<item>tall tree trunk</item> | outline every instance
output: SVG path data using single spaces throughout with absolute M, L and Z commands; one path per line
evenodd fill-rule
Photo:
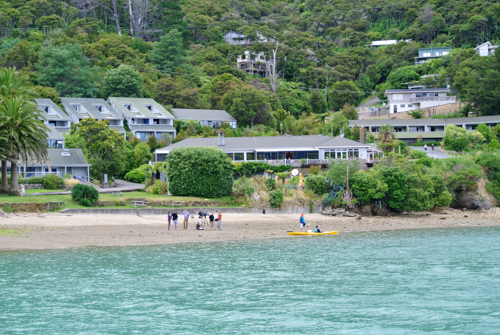
M 2 172 L 1 173 L 1 191 L 4 192 L 8 192 L 9 188 L 9 186 L 7 176 L 7 162 L 6 160 L 2 160 L 1 165 Z
M 120 25 L 118 11 L 117 2 L 116 0 L 112 0 L 113 10 L 113 14 L 115 21 L 116 26 L 118 35 L 121 36 L 122 36 Z
M 18 168 L 17 159 L 13 159 L 11 162 L 11 183 L 9 191 L 10 194 L 17 195 L 19 194 L 18 177 Z

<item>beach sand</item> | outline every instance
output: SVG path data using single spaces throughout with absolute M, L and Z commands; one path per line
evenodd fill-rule
M 8 214 L 0 218 L 0 250 L 14 250 L 70 248 L 96 246 L 112 246 L 181 243 L 242 240 L 276 238 L 301 238 L 287 235 L 287 231 L 300 231 L 299 215 L 227 214 L 223 214 L 222 230 L 212 230 L 198 231 L 193 229 L 183 230 L 181 221 L 177 231 L 167 229 L 167 221 L 166 216 L 153 215 L 149 216 L 125 215 L 87 215 L 81 214 L 69 215 L 53 213 L 43 214 Z M 318 214 L 304 214 L 307 225 L 303 231 L 312 230 L 317 224 L 322 231 L 337 231 L 341 234 L 364 231 L 464 227 L 479 227 L 500 226 L 500 208 L 494 208 L 490 210 L 476 211 L 463 211 L 450 209 L 438 211 L 409 213 L 408 215 L 397 215 L 390 217 L 381 217 L 363 216 L 360 221 L 353 217 L 335 217 Z M 9 235 L 1 234 L 6 230 L 13 230 Z

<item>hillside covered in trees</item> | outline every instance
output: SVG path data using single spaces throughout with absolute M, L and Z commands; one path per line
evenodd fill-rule
M 6 67 L 15 67 L 27 76 L 40 96 L 59 102 L 60 96 L 95 97 L 123 96 L 150 97 L 163 104 L 178 108 L 198 108 L 225 109 L 236 118 L 241 126 L 252 127 L 233 135 L 260 135 L 279 132 L 300 133 L 330 133 L 331 126 L 323 123 L 326 112 L 343 110 L 343 115 L 333 119 L 337 129 L 345 124 L 345 118 L 356 117 L 351 108 L 372 94 L 382 93 L 389 88 L 405 88 L 409 81 L 419 80 L 422 75 L 438 74 L 427 78 L 427 86 L 451 85 L 464 103 L 463 114 L 473 112 L 484 115 L 500 113 L 497 101 L 500 94 L 500 51 L 493 57 L 478 57 L 473 48 L 487 40 L 500 45 L 500 1 L 438 0 L 425 1 L 393 0 L 282 1 L 192 0 L 13 0 L 0 2 L 0 65 Z M 274 49 L 276 54 L 274 77 L 262 78 L 256 74 L 250 75 L 236 68 L 237 59 L 246 49 L 255 55 L 261 52 L 271 61 Z M 419 49 L 430 45 L 455 47 L 449 55 L 418 66 L 413 65 Z M 223 36 L 229 30 L 245 34 L 250 42 L 247 46 L 225 43 Z M 368 46 L 371 41 L 384 39 L 412 40 L 374 49 Z M 203 134 L 204 130 L 177 124 L 180 136 Z M 260 43 L 262 35 L 268 42 Z

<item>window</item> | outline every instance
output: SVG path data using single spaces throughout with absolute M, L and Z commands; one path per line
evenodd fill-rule
M 401 104 L 400 106 L 401 108 L 405 108 L 405 104 Z
M 424 52 L 423 55 L 423 57 L 430 57 L 431 55 L 431 53 L 429 52 Z
M 235 160 L 232 158 L 234 158 L 233 153 L 226 153 L 229 159 L 230 158 L 231 160 Z
M 442 93 L 438 93 L 438 96 L 441 97 L 446 97 L 447 95 L 448 94 L 444 92 Z
M 162 139 L 162 133 L 157 133 L 156 136 L 157 139 L 160 140 Z
M 435 55 L 437 56 L 441 56 L 441 53 L 440 52 L 436 52 Z
M 240 152 L 242 153 L 234 153 L 234 160 L 237 161 L 243 161 L 244 159 L 244 153 Z
M 442 53 L 443 56 L 446 55 L 450 54 L 448 53 L 450 52 L 446 51 Z
M 253 160 L 255 159 L 255 155 L 254 152 L 247 152 L 247 160 Z
M 151 111 L 152 109 L 152 105 L 145 105 L 146 108 Z
M 129 104 L 122 104 L 129 110 L 131 110 L 131 105 Z
M 393 99 L 396 100 L 402 100 L 403 98 L 403 94 L 393 94 Z
M 79 105 L 70 105 L 77 111 L 79 111 L 80 110 Z
M 413 104 L 408 104 L 408 108 L 412 108 L 413 106 Z

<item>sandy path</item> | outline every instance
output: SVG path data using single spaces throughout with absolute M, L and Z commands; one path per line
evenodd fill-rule
M 207 231 L 183 230 L 181 223 L 178 231 L 167 230 L 166 216 L 102 215 L 26 214 L 11 214 L 0 218 L 0 229 L 13 229 L 16 233 L 11 236 L 0 236 L 0 250 L 31 249 L 48 249 L 91 246 L 108 246 L 177 243 L 220 241 L 288 237 L 287 231 L 299 230 L 299 215 L 223 214 L 222 231 Z M 431 228 L 500 226 L 500 209 L 495 209 L 479 212 L 451 210 L 387 217 L 364 217 L 360 220 L 348 217 L 341 218 L 312 214 L 304 214 L 308 225 L 305 230 L 311 230 L 316 224 L 324 231 L 338 230 L 339 234 L 360 231 Z

